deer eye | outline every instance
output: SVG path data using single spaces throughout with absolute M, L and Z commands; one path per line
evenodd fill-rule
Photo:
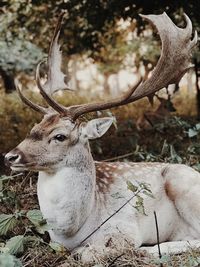
M 66 138 L 66 136 L 61 134 L 59 134 L 55 136 L 54 137 L 53 139 L 60 141 L 58 142 L 63 142 Z

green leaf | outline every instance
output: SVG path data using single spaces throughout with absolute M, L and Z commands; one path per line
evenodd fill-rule
M 111 196 L 116 199 L 125 198 L 118 192 L 115 193 L 111 195 Z
M 200 163 L 198 163 L 192 166 L 192 167 L 199 172 L 200 172 Z
M 0 266 L 3 267 L 22 267 L 22 264 L 15 256 L 7 254 L 7 253 L 3 254 L 0 254 Z
M 195 126 L 196 129 L 199 130 L 200 130 L 200 123 L 197 123 Z
M 137 195 L 136 198 L 137 198 L 136 205 L 134 207 L 138 212 L 144 215 L 146 215 L 144 207 L 143 198 L 141 196 Z
M 29 220 L 36 226 L 38 226 L 46 223 L 46 222 L 43 218 L 41 211 L 39 210 L 33 209 L 35 210 L 29 210 L 26 215 Z
M 136 196 L 137 199 L 136 204 L 139 205 L 143 205 L 143 199 L 144 201 L 143 197 L 142 197 L 139 195 Z
M 5 248 L 8 248 L 9 253 L 12 254 L 16 254 L 23 253 L 24 249 L 24 243 L 25 239 L 23 235 L 17 235 L 19 236 L 15 236 L 9 239 L 6 243 Z
M 165 139 L 163 144 L 161 152 L 161 156 L 167 155 L 167 154 L 169 150 L 169 146 L 166 140 L 167 139 Z
M 140 214 L 147 215 L 145 213 L 144 206 L 140 205 L 138 206 L 134 206 L 134 207 Z
M 52 227 L 52 226 L 47 224 L 45 218 L 44 220 L 42 214 L 40 210 L 38 210 L 34 209 L 36 210 L 31 210 L 27 212 L 27 215 L 26 215 L 29 220 L 34 224 L 35 228 L 38 233 L 43 234 L 47 231 L 53 228 Z
M 36 226 L 36 231 L 41 234 L 43 234 L 48 231 L 52 229 L 54 227 L 48 224 L 42 224 L 44 225 L 40 225 Z
M 10 176 L 2 175 L 1 177 L 0 175 L 0 180 L 3 181 L 9 180 L 13 178 L 14 177 Z
M 160 258 L 155 258 L 154 261 L 157 265 L 163 264 L 167 264 L 168 267 L 168 264 L 167 263 L 171 262 L 171 256 L 169 255 L 162 255 L 162 257 Z
M 137 192 L 138 188 L 138 186 L 135 186 L 132 182 L 128 181 L 126 182 L 127 184 L 127 188 L 133 192 L 135 192 L 133 193 Z
M 40 243 L 44 243 L 43 239 L 37 236 L 33 236 L 27 235 L 29 236 L 25 236 L 24 239 L 24 244 L 28 245 L 28 247 L 35 247 L 39 245 Z
M 8 231 L 12 231 L 15 226 L 17 222 L 16 218 L 15 218 L 14 214 L 1 214 L 0 217 L 0 235 L 6 235 Z
M 151 193 L 150 184 L 142 182 L 139 183 L 138 181 L 139 184 L 142 189 L 147 191 Z
M 173 145 L 170 145 L 170 154 L 173 161 L 173 162 L 178 163 L 182 163 L 182 159 L 181 158 L 176 152 Z
M 195 129 L 191 128 L 188 130 L 188 136 L 191 138 L 197 135 L 198 133 L 199 132 Z
M 147 196 L 152 198 L 156 198 L 154 196 L 151 192 L 147 191 L 143 191 L 142 193 Z

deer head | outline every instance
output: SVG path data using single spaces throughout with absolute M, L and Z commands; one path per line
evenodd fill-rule
M 66 82 L 65 76 L 61 71 L 61 56 L 60 47 L 58 41 L 63 14 L 59 18 L 50 47 L 47 65 L 48 65 L 47 82 L 42 86 L 40 75 L 40 67 L 42 63 L 39 63 L 36 70 L 36 81 L 41 94 L 48 104 L 50 108 L 45 108 L 32 102 L 23 95 L 21 89 L 17 86 L 19 95 L 24 103 L 36 111 L 42 113 L 44 116 L 43 120 L 33 128 L 28 136 L 14 149 L 7 154 L 4 161 L 14 170 L 21 170 L 28 169 L 40 171 L 41 170 L 47 170 L 57 169 L 63 166 L 78 166 L 84 157 L 90 157 L 88 140 L 100 137 L 107 131 L 113 122 L 113 118 L 105 118 L 95 119 L 85 123 L 80 123 L 78 118 L 87 113 L 97 111 L 128 104 L 146 96 L 151 96 L 157 91 L 172 83 L 177 83 L 189 68 L 190 52 L 197 42 L 197 32 L 191 40 L 192 31 L 192 27 L 190 19 L 185 14 L 185 18 L 187 23 L 186 28 L 182 29 L 177 27 L 165 13 L 161 15 L 155 15 L 141 16 L 151 22 L 157 29 L 160 35 L 162 44 L 162 50 L 160 58 L 150 78 L 143 82 L 140 81 L 134 86 L 129 89 L 126 94 L 116 99 L 103 102 L 91 103 L 67 107 L 65 107 L 56 102 L 52 96 L 54 92 L 60 89 L 65 89 L 70 90 Z
M 105 133 L 113 122 L 113 118 L 107 118 L 95 119 L 85 123 L 73 122 L 57 113 L 47 113 L 39 124 L 35 125 L 25 139 L 17 147 L 7 154 L 5 160 L 7 165 L 8 165 L 14 170 L 25 170 L 46 171 L 55 170 L 64 166 L 73 167 L 80 164 L 84 156 L 87 157 L 89 151 L 88 140 L 100 137 Z

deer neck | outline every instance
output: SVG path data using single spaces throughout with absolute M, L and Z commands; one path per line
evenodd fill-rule
M 39 172 L 38 187 L 38 197 L 41 210 L 44 216 L 50 224 L 56 224 L 57 227 L 65 230 L 65 234 L 72 236 L 80 229 L 92 212 L 95 206 L 95 189 L 96 179 L 94 162 L 88 146 L 87 148 L 81 149 L 77 147 L 71 151 L 68 151 L 65 159 L 66 165 L 53 172 Z M 62 219 L 58 218 L 62 213 Z

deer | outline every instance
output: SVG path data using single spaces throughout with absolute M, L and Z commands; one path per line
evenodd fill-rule
M 25 96 L 20 85 L 16 85 L 21 100 L 33 110 L 42 114 L 43 118 L 40 123 L 36 124 L 21 143 L 5 155 L 5 164 L 10 167 L 12 171 L 33 171 L 38 172 L 37 192 L 40 208 L 44 218 L 51 227 L 49 234 L 52 241 L 59 243 L 74 253 L 78 253 L 83 261 L 95 261 L 95 255 L 103 256 L 112 253 L 129 243 L 133 247 L 142 249 L 157 254 L 157 242 L 154 215 L 156 211 L 159 231 L 160 246 L 162 253 L 177 253 L 187 250 L 191 246 L 196 248 L 200 246 L 200 174 L 189 166 L 178 164 L 139 162 L 102 162 L 94 161 L 90 150 L 89 141 L 100 137 L 106 133 L 113 123 L 114 117 L 105 117 L 82 121 L 80 117 L 92 112 L 104 110 L 128 104 L 144 97 L 148 97 L 170 84 L 177 83 L 190 67 L 190 58 L 191 52 L 197 42 L 197 31 L 192 37 L 192 24 L 188 16 L 184 15 L 186 22 L 185 28 L 180 28 L 175 25 L 165 12 L 159 15 L 140 15 L 155 26 L 160 36 L 162 45 L 161 55 L 150 77 L 143 81 L 139 81 L 133 86 L 128 88 L 127 92 L 118 98 L 66 107 L 57 102 L 52 95 L 59 90 L 72 90 L 68 85 L 65 75 L 61 70 L 61 52 L 58 40 L 62 24 L 63 14 L 60 15 L 52 39 L 47 60 L 47 76 L 45 82 L 42 82 L 40 73 L 42 61 L 36 66 L 36 82 L 41 95 L 49 106 L 47 107 L 34 103 Z M 143 183 L 147 183 L 154 197 L 143 195 L 145 215 L 134 208 L 136 202 L 133 191 L 128 189 L 127 185 L 128 181 L 134 186 Z M 129 199 L 128 205 L 123 204 Z M 121 197 L 116 197 L 117 193 Z

